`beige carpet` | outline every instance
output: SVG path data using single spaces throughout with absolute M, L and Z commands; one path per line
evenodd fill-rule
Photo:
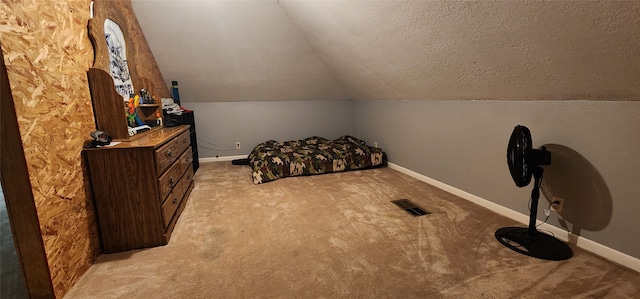
M 640 296 L 640 274 L 575 248 L 575 257 L 563 262 L 545 261 L 518 254 L 502 246 L 494 237 L 495 229 L 519 224 L 476 205 L 388 168 L 306 177 L 288 178 L 253 186 L 249 166 L 235 166 L 228 162 L 203 163 L 195 177 L 196 185 L 168 246 L 101 256 L 64 298 L 396 298 L 539 298 L 549 295 L 553 298 L 620 298 Z M 414 218 L 389 202 L 401 198 L 408 198 L 433 214 Z

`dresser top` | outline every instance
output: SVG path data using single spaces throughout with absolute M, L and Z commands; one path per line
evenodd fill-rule
M 188 125 L 180 125 L 182 126 L 170 127 L 155 128 L 150 131 L 140 133 L 140 136 L 132 140 L 122 141 L 116 145 L 99 147 L 100 148 L 86 149 L 89 150 L 118 149 L 123 148 L 153 147 L 158 147 L 162 145 L 168 141 L 176 137 L 185 131 L 187 131 L 190 126 Z M 115 141 L 111 143 L 119 142 L 120 141 Z

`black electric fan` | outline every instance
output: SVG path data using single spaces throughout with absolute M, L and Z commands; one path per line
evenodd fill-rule
M 551 165 L 551 154 L 543 147 L 533 150 L 531 134 L 527 127 L 519 125 L 514 128 L 509 141 L 507 151 L 507 161 L 510 173 L 516 185 L 520 187 L 528 186 L 533 175 L 534 185 L 531 195 L 529 228 L 517 227 L 506 227 L 498 229 L 495 233 L 496 239 L 505 246 L 519 253 L 545 260 L 566 260 L 574 254 L 567 244 L 548 234 L 540 232 L 536 229 L 537 209 L 543 170 L 542 165 Z

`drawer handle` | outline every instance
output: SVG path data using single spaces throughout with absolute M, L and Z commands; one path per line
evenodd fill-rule
M 190 158 L 186 158 L 185 161 L 187 163 L 191 163 L 192 161 L 192 159 Z
M 171 157 L 172 155 L 173 157 L 173 151 L 172 150 L 168 150 L 167 155 Z
M 186 143 L 187 141 L 186 137 L 184 140 L 183 138 L 183 143 Z
M 174 183 L 175 183 L 174 179 L 172 178 L 173 177 L 169 178 L 169 183 L 170 187 L 174 187 Z
M 172 202 L 173 204 L 177 204 L 178 203 L 178 199 L 176 198 L 174 198 Z
M 187 181 L 191 180 L 191 175 L 188 175 L 187 177 Z

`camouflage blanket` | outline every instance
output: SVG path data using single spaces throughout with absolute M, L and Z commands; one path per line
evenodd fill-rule
M 253 170 L 253 183 L 258 184 L 275 180 L 283 177 L 321 174 L 369 168 L 381 165 L 386 158 L 384 153 L 381 149 L 368 146 L 362 140 L 349 136 L 344 136 L 332 141 L 321 137 L 314 136 L 301 140 L 296 140 L 281 142 L 270 140 L 256 146 L 249 156 L 250 164 Z

